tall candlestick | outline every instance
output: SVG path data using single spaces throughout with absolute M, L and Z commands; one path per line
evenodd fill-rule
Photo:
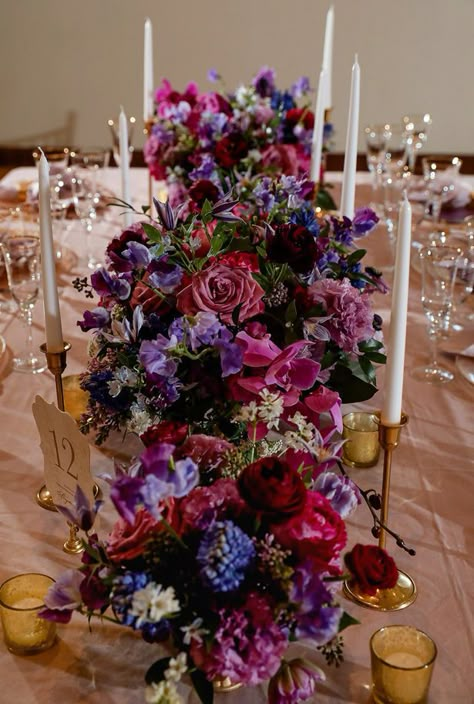
M 384 401 L 381 416 L 382 423 L 388 425 L 400 423 L 401 416 L 406 334 L 411 240 L 411 226 L 412 216 L 411 207 L 405 191 L 404 199 L 400 205 L 396 255 L 392 296 L 389 342 L 384 387 Z
M 127 119 L 122 107 L 119 118 L 119 144 L 120 162 L 121 178 L 122 200 L 126 203 L 131 204 L 130 191 L 129 166 L 129 149 L 128 138 Z M 132 223 L 132 214 L 129 210 L 125 210 L 125 224 L 128 228 Z
M 50 193 L 49 166 L 45 156 L 42 151 L 38 164 L 39 195 L 40 239 L 42 278 L 47 352 L 61 352 L 64 348 L 55 267 L 56 260 L 53 239 L 51 216 Z
M 346 138 L 346 143 L 342 189 L 341 200 L 341 214 L 351 219 L 354 215 L 355 187 L 357 162 L 358 131 L 359 115 L 360 85 L 360 69 L 356 54 L 352 70 L 351 87 Z
M 332 107 L 332 66 L 333 48 L 334 26 L 334 6 L 331 6 L 328 10 L 326 20 L 323 55 L 323 61 L 322 65 L 326 73 L 326 86 L 323 109 L 328 109 Z
M 322 67 L 320 74 L 315 111 L 312 145 L 311 166 L 311 180 L 316 183 L 320 183 L 320 175 L 322 152 L 324 125 L 324 97 L 326 90 L 326 83 L 327 77 L 324 67 Z
M 144 30 L 144 106 L 143 113 L 145 126 L 153 118 L 154 108 L 153 92 L 154 90 L 153 77 L 153 50 L 152 27 L 151 21 L 148 17 L 145 21 Z

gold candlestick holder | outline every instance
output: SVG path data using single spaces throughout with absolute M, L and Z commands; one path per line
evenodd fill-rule
M 64 542 L 63 547 L 64 552 L 71 554 L 77 554 L 82 553 L 84 549 L 82 540 L 78 536 L 79 527 L 68 521 L 69 531 L 69 535 L 68 539 Z
M 344 583 L 343 591 L 346 597 L 364 606 L 382 611 L 399 610 L 405 608 L 415 601 L 417 594 L 416 584 L 411 577 L 399 569 L 397 583 L 391 589 L 377 589 L 375 594 L 371 595 L 362 592 L 355 583 L 350 580 Z M 377 421 L 379 425 L 379 441 L 384 453 L 383 481 L 382 490 L 382 501 L 380 519 L 379 547 L 384 549 L 386 541 L 386 532 L 383 526 L 387 526 L 388 516 L 392 458 L 393 452 L 397 447 L 399 443 L 401 429 L 408 423 L 408 416 L 402 412 L 400 424 L 384 424 L 381 420 Z
M 45 354 L 48 368 L 50 372 L 54 375 L 55 380 L 57 403 L 58 409 L 65 411 L 64 400 L 64 395 L 62 381 L 62 375 L 67 365 L 67 353 L 71 348 L 70 343 L 64 342 L 63 350 L 56 352 L 48 352 L 46 342 L 40 346 L 41 351 Z M 39 505 L 44 508 L 51 511 L 57 511 L 53 501 L 52 496 L 45 484 L 38 491 L 36 495 L 36 500 Z

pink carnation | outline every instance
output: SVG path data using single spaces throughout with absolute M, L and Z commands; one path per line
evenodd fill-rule
M 180 449 L 180 454 L 184 457 L 189 457 L 198 465 L 201 470 L 216 467 L 221 463 L 225 453 L 232 449 L 233 445 L 225 439 L 201 434 L 195 434 L 188 437 Z
M 362 293 L 351 285 L 350 281 L 346 278 L 341 281 L 330 279 L 321 279 L 312 284 L 308 289 L 308 297 L 314 303 L 321 303 L 329 319 L 321 323 L 329 332 L 331 338 L 343 351 L 358 354 L 358 343 L 371 337 L 374 331 L 372 326 L 373 314 L 368 294 Z
M 238 609 L 223 608 L 218 611 L 219 625 L 214 635 L 212 647 L 209 651 L 204 643 L 198 643 L 193 639 L 191 646 L 191 657 L 198 668 L 204 671 L 209 680 L 217 676 L 228 677 L 233 681 L 240 681 L 248 685 L 257 685 L 275 674 L 279 667 L 281 658 L 288 645 L 288 640 L 274 621 L 271 608 L 265 598 L 250 592 L 244 605 Z
M 212 523 L 217 520 L 221 520 L 229 516 L 236 516 L 244 510 L 245 504 L 238 491 L 235 481 L 228 479 L 220 479 L 209 486 L 199 486 L 192 490 L 179 504 L 179 519 L 181 524 L 178 529 L 181 534 L 195 529 L 204 530 Z

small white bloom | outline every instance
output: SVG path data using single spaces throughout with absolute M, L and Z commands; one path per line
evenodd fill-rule
M 156 623 L 166 616 L 179 610 L 180 605 L 176 597 L 173 587 L 164 588 L 154 582 L 149 582 L 144 589 L 138 590 L 133 594 L 132 607 L 129 613 L 137 618 L 137 627 L 146 622 Z
M 202 628 L 203 620 L 202 618 L 197 618 L 188 626 L 182 626 L 181 629 L 184 633 L 183 642 L 186 645 L 190 645 L 192 640 L 196 641 L 196 643 L 201 644 L 203 639 L 202 640 L 202 636 L 206 635 L 210 632 L 206 629 Z
M 242 406 L 240 410 L 235 414 L 234 419 L 237 421 L 248 423 L 254 423 L 257 419 L 257 413 L 258 409 L 257 405 L 255 401 L 251 401 L 248 405 Z
M 180 681 L 182 675 L 186 673 L 187 669 L 187 656 L 185 652 L 180 652 L 176 658 L 171 658 L 169 664 L 168 668 L 164 672 L 165 679 L 176 683 Z
M 114 379 L 108 382 L 107 381 L 107 385 L 109 390 L 109 395 L 114 398 L 118 396 L 122 390 L 123 386 L 123 385 L 118 379 Z
M 174 683 L 170 681 L 164 680 L 158 683 L 154 682 L 147 686 L 145 692 L 145 700 L 146 704 L 184 704 L 184 700 L 179 694 Z

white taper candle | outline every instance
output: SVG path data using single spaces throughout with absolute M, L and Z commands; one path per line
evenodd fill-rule
M 129 151 L 128 136 L 127 119 L 122 107 L 121 109 L 119 119 L 119 144 L 120 162 L 121 180 L 122 200 L 131 205 L 130 188 L 129 163 Z M 129 210 L 125 210 L 125 224 L 127 227 L 131 225 L 133 220 L 132 214 Z
M 320 74 L 315 110 L 314 121 L 312 144 L 311 163 L 311 173 L 310 171 L 311 180 L 316 183 L 320 183 L 320 175 L 322 152 L 324 125 L 324 97 L 326 89 L 326 73 L 323 67 Z
M 340 211 L 342 215 L 346 216 L 352 219 L 354 215 L 355 192 L 357 159 L 358 135 L 360 90 L 360 69 L 356 54 L 354 63 L 352 68 L 350 97 L 346 138 L 346 142 Z
M 326 83 L 323 110 L 328 109 L 332 107 L 332 66 L 333 52 L 334 30 L 334 6 L 331 6 L 328 10 L 326 20 L 323 54 L 323 67 L 326 73 Z
M 45 319 L 46 345 L 48 352 L 62 352 L 64 347 L 55 268 L 56 260 L 53 238 L 51 215 L 50 192 L 49 165 L 45 156 L 42 152 L 38 164 L 39 198 L 40 238 L 42 281 Z
M 406 192 L 400 206 L 396 253 L 392 294 L 389 340 L 385 373 L 384 394 L 384 401 L 381 414 L 382 423 L 392 425 L 400 423 L 402 407 L 402 399 L 405 353 L 410 263 L 412 213 Z
M 148 17 L 145 21 L 144 30 L 144 104 L 143 109 L 144 123 L 146 123 L 153 119 L 154 109 L 154 104 L 153 95 L 154 91 L 153 76 L 153 49 L 152 26 L 151 20 Z

